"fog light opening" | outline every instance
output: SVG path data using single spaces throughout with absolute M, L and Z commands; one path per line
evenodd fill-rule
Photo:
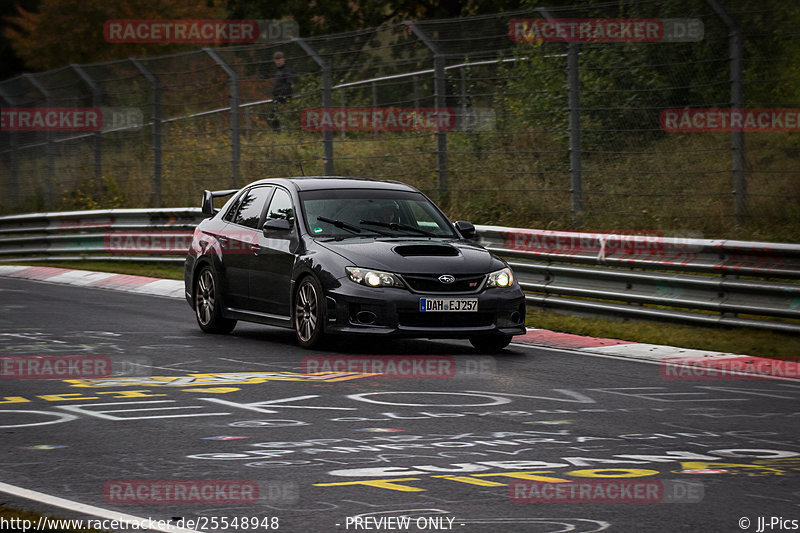
M 361 324 L 368 325 L 373 324 L 376 320 L 376 316 L 374 312 L 368 311 L 359 311 L 355 317 L 357 322 Z
M 515 311 L 510 316 L 511 321 L 514 323 L 519 323 L 521 320 L 521 315 L 519 312 Z

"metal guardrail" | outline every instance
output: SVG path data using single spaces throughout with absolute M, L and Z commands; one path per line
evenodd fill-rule
M 796 333 L 800 332 L 800 284 L 795 281 L 800 279 L 800 245 L 791 244 L 662 237 L 656 233 L 648 235 L 629 235 L 565 232 L 480 226 L 479 241 L 490 250 L 508 259 L 511 266 L 517 272 L 529 306 L 549 309 L 596 314 L 609 314 L 710 325 L 757 328 Z
M 656 233 L 636 235 L 564 232 L 478 225 L 477 240 L 493 252 L 506 258 L 517 274 L 529 307 L 601 315 L 617 315 L 709 325 L 756 328 L 800 334 L 800 245 L 792 244 L 663 237 Z M 195 225 L 205 217 L 197 207 L 166 209 L 128 209 L 31 214 L 0 217 L 0 263 L 54 260 L 98 260 L 183 262 Z
M 192 233 L 196 225 L 205 217 L 199 208 L 161 209 L 121 209 L 28 214 L 0 217 L 0 262 L 67 260 L 97 260 L 150 261 L 182 263 L 191 242 Z

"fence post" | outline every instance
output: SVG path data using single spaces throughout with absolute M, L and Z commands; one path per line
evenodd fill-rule
M 743 41 L 741 29 L 737 23 L 717 0 L 708 0 L 709 4 L 726 25 L 729 31 L 730 74 L 729 72 L 731 109 L 743 109 L 745 105 L 744 98 L 744 85 L 742 64 L 743 58 Z M 745 171 L 745 139 L 743 131 L 733 131 L 731 135 L 732 163 L 734 206 L 734 220 L 737 228 L 741 227 L 745 222 L 747 215 L 746 199 L 747 195 L 747 187 Z
M 19 205 L 21 201 L 19 189 L 18 172 L 17 133 L 12 131 L 7 132 L 9 137 L 10 157 L 10 169 L 9 192 L 13 204 Z M 9 107 L 14 107 L 13 99 L 9 96 L 1 86 L 0 88 L 0 98 L 7 103 Z
M 152 90 L 152 111 L 153 133 L 152 143 L 153 157 L 153 199 L 154 205 L 160 207 L 162 204 L 162 149 L 161 128 L 162 124 L 161 109 L 161 85 L 159 79 L 152 73 L 136 58 L 128 58 L 133 64 L 151 84 Z
M 300 38 L 291 39 L 298 44 L 314 61 L 322 69 L 322 105 L 324 109 L 329 110 L 332 108 L 332 79 L 331 68 L 329 64 L 321 58 L 317 51 Z M 330 176 L 334 175 L 334 163 L 333 134 L 332 130 L 323 131 L 324 167 L 324 175 Z
M 446 108 L 446 88 L 445 57 L 438 45 L 413 21 L 406 22 L 412 31 L 434 55 L 434 99 L 437 112 Z M 447 132 L 437 128 L 436 134 L 437 150 L 437 163 L 436 167 L 439 193 L 439 200 L 445 207 L 449 202 L 447 152 Z
M 203 48 L 203 51 L 207 53 L 215 63 L 217 63 L 230 78 L 231 124 L 231 135 L 232 173 L 232 185 L 235 189 L 239 187 L 240 149 L 240 136 L 239 113 L 240 109 L 239 100 L 239 81 L 238 76 L 234 69 L 221 57 L 217 54 L 215 50 L 208 48 Z
M 460 99 L 461 117 L 460 124 L 462 130 L 466 130 L 468 125 L 467 116 L 467 90 L 466 71 L 466 67 L 462 66 L 460 69 Z
M 45 132 L 46 145 L 45 148 L 47 178 L 46 189 L 46 204 L 52 205 L 54 197 L 54 156 L 53 133 L 49 128 Z M 22 74 L 22 78 L 26 80 L 38 91 L 44 96 L 46 107 L 53 107 L 53 102 L 52 93 L 31 74 Z
M 102 131 L 98 130 L 93 134 L 94 140 L 94 181 L 95 187 L 99 186 L 102 182 Z M 95 109 L 99 109 L 101 102 L 101 92 L 100 88 L 96 83 L 83 69 L 80 65 L 74 64 L 70 64 L 71 67 L 86 84 L 92 92 L 92 105 Z
M 340 107 L 343 108 L 345 107 L 345 90 L 346 89 L 342 88 L 339 90 L 340 100 Z M 341 138 L 344 139 L 346 138 L 346 126 L 344 122 L 343 123 L 341 131 Z
M 582 151 L 580 105 L 579 56 L 579 43 L 569 43 L 567 56 L 568 62 L 568 89 L 569 111 L 569 149 L 570 171 L 570 186 L 573 224 L 579 227 L 582 223 L 583 211 L 582 188 Z
M 378 108 L 378 96 L 377 83 L 373 81 L 371 84 L 372 94 L 372 105 L 373 109 Z M 375 138 L 377 131 L 377 124 L 373 122 L 373 138 Z
M 583 220 L 582 176 L 582 152 L 580 106 L 579 51 L 580 45 L 574 42 L 569 42 L 567 54 L 568 100 L 569 115 L 568 119 L 571 209 L 571 213 L 573 225 L 580 226 Z M 537 8 L 536 11 L 549 20 L 553 18 L 546 8 Z

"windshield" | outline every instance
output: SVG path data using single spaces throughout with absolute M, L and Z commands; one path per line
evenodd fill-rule
M 426 197 L 417 192 L 373 189 L 308 190 L 300 194 L 303 211 L 308 230 L 312 236 L 340 238 L 358 236 L 403 236 L 453 238 L 457 236 L 450 223 Z

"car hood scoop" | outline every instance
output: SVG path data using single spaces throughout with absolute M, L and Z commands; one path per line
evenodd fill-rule
M 472 274 L 496 270 L 505 266 L 500 260 L 493 257 L 487 250 L 472 242 L 452 240 L 445 242 L 422 239 L 406 239 L 402 240 L 380 237 L 362 238 L 354 238 L 328 242 L 314 241 L 319 245 L 341 256 L 351 265 L 397 273 L 434 274 L 438 276 L 446 273 L 451 275 Z
M 453 246 L 445 245 L 419 244 L 406 245 L 396 246 L 393 251 L 399 255 L 405 257 L 456 257 L 460 255 L 459 250 Z

